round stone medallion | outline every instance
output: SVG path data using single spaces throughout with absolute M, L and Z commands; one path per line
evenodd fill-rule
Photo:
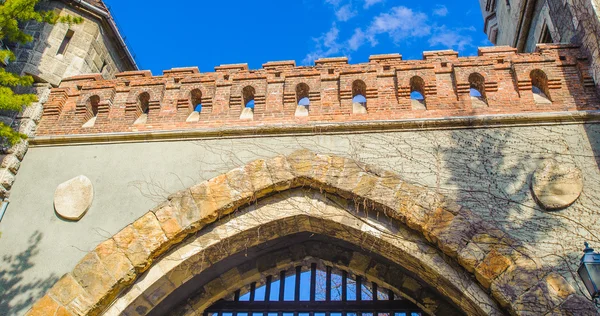
M 548 161 L 535 171 L 532 178 L 532 189 L 533 195 L 539 205 L 547 210 L 557 210 L 565 208 L 569 206 L 577 200 L 581 193 L 583 188 L 582 172 L 574 165 L 570 163 L 559 163 L 555 161 Z
M 81 175 L 60 184 L 59 184 L 55 191 L 54 200 L 54 205 L 56 213 L 61 217 L 65 219 L 77 221 L 83 217 L 91 205 L 93 198 L 93 186 L 91 180 L 85 176 Z

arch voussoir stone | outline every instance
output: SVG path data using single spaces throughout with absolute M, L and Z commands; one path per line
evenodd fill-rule
M 140 274 L 147 270 L 156 258 L 191 234 L 246 205 L 271 194 L 303 186 L 331 193 L 341 198 L 384 211 L 386 215 L 402 222 L 419 233 L 474 276 L 482 287 L 505 309 L 514 315 L 555 310 L 568 313 L 578 296 L 562 276 L 544 271 L 541 265 L 527 255 L 528 250 L 516 240 L 451 199 L 422 187 L 405 182 L 397 174 L 371 167 L 348 158 L 316 154 L 305 149 L 286 156 L 257 160 L 172 195 L 165 201 L 100 245 L 80 261 L 72 272 L 66 275 L 29 311 L 29 315 L 56 315 L 58 311 L 79 315 L 95 315 L 101 313 L 120 291 L 133 283 Z

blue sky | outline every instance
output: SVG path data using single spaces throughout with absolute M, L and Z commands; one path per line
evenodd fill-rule
M 315 59 L 322 57 L 348 56 L 351 63 L 367 62 L 370 54 L 399 53 L 406 59 L 421 59 L 422 51 L 452 48 L 459 51 L 461 55 L 476 55 L 477 47 L 490 45 L 483 31 L 483 23 L 478 0 L 455 1 L 353 0 L 274 0 L 264 1 L 215 0 L 207 1 L 105 0 L 118 24 L 141 69 L 149 69 L 156 75 L 167 69 L 175 67 L 198 66 L 202 72 L 213 71 L 216 65 L 235 63 L 248 63 L 251 69 L 260 68 L 265 61 L 296 60 L 298 65 L 312 65 Z

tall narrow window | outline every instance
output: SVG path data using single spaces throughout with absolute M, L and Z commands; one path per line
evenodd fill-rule
M 200 115 L 202 111 L 202 93 L 199 89 L 195 89 L 190 92 L 190 97 L 191 107 L 192 111 L 186 120 L 186 122 L 195 122 L 199 121 Z
M 415 76 L 410 79 L 410 90 L 411 108 L 414 110 L 426 110 L 425 92 L 424 94 L 425 82 L 420 76 Z
M 306 83 L 301 83 L 296 86 L 296 91 L 297 105 L 296 109 L 295 116 L 308 116 L 309 106 L 310 106 L 309 91 L 309 87 Z
M 487 107 L 487 100 L 485 94 L 485 79 L 481 74 L 477 73 L 472 73 L 468 78 L 470 86 L 470 95 L 472 107 L 475 108 Z
M 353 113 L 358 114 L 367 114 L 367 105 L 366 92 L 367 88 L 365 83 L 361 80 L 357 80 L 353 82 L 352 89 L 352 95 Z
M 202 110 L 202 92 L 198 89 L 194 89 L 191 93 L 191 99 L 193 110 L 193 111 L 197 112 L 201 112 Z
M 90 97 L 87 101 L 86 108 L 87 106 L 88 113 L 87 115 L 89 119 L 83 125 L 82 127 L 93 127 L 95 124 L 97 118 L 99 107 L 100 97 L 96 95 Z M 90 119 L 90 115 L 91 113 L 91 117 Z
M 244 107 L 240 116 L 240 119 L 251 119 L 253 118 L 255 103 L 255 89 L 251 86 L 247 86 L 242 90 L 242 94 L 244 105 Z
M 138 105 L 141 112 L 141 113 L 134 123 L 135 124 L 144 124 L 147 122 L 148 116 L 150 110 L 149 106 L 150 96 L 148 92 L 144 92 L 138 96 Z
M 540 104 L 551 104 L 551 98 L 548 87 L 548 77 L 542 70 L 536 69 L 531 71 L 530 75 L 532 86 L 532 90 L 533 96 L 535 103 Z
M 548 24 L 544 24 L 540 38 L 539 43 L 554 43 L 551 33 L 547 25 Z
M 72 38 L 74 34 L 74 31 L 69 29 L 66 34 L 61 43 L 57 52 L 57 55 L 64 55 Z

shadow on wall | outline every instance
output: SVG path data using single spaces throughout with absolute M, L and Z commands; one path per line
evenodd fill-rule
M 0 263 L 0 315 L 14 315 L 23 314 L 28 308 L 57 282 L 58 278 L 53 274 L 48 277 L 43 279 L 35 278 L 29 281 L 24 281 L 24 276 L 33 265 L 32 258 L 39 253 L 38 245 L 42 238 L 42 233 L 37 231 L 29 237 L 27 249 L 18 254 L 10 256 L 4 256 Z
M 540 126 L 512 129 L 496 128 L 475 130 L 457 130 L 450 132 L 450 142 L 441 148 L 444 168 L 449 173 L 444 194 L 455 197 L 460 204 L 475 210 L 487 220 L 491 221 L 532 248 L 547 268 L 561 274 L 579 286 L 580 293 L 587 293 L 583 288 L 576 273 L 584 240 L 600 246 L 599 236 L 595 233 L 600 222 L 598 218 L 600 207 L 596 201 L 600 192 L 592 183 L 597 183 L 600 163 L 600 124 L 583 124 L 579 125 L 558 125 Z M 546 211 L 534 201 L 531 191 L 531 178 L 534 172 L 550 161 L 575 165 L 582 170 L 584 179 L 584 191 L 577 202 L 565 209 L 557 211 Z M 574 97 L 576 110 L 591 110 L 598 100 L 580 98 L 581 92 L 574 83 L 581 82 L 582 78 L 575 76 L 563 84 L 569 95 Z M 549 90 L 551 101 L 554 94 L 558 95 L 558 90 Z M 565 78 L 570 78 L 573 73 L 564 73 Z

